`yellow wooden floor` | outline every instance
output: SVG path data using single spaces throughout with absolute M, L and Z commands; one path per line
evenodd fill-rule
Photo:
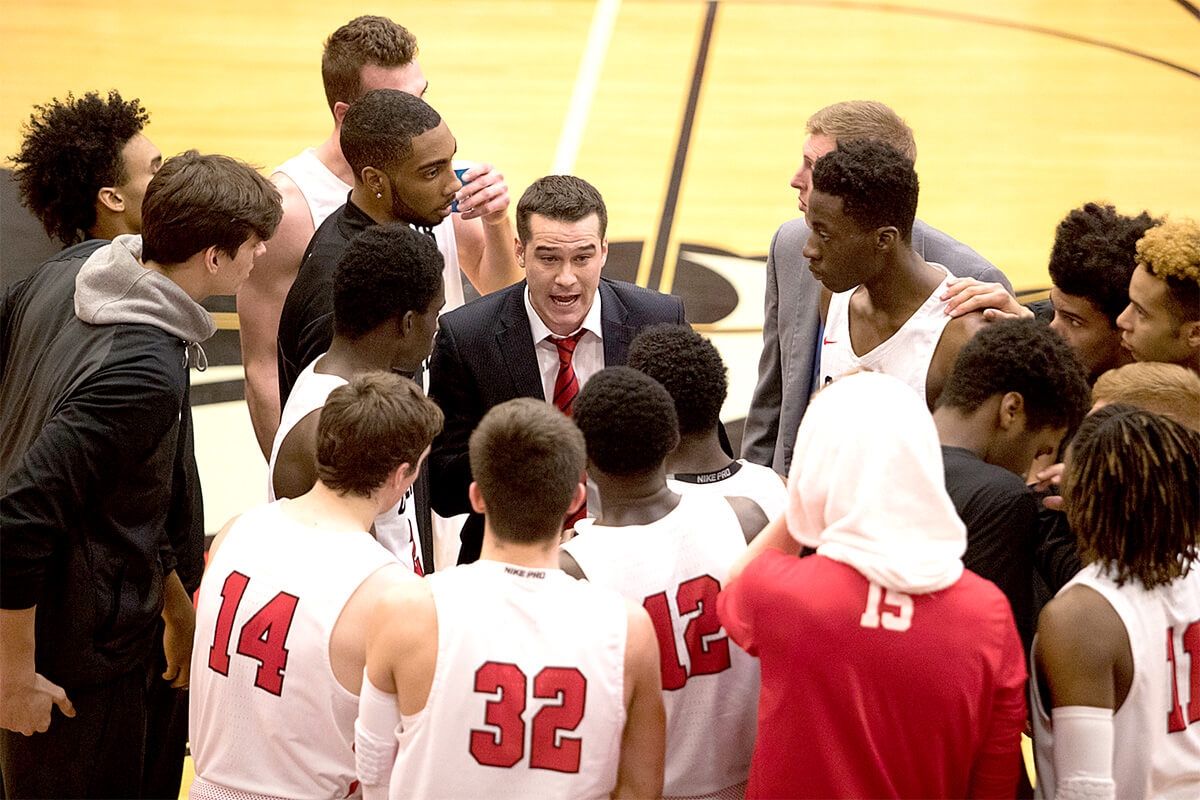
M 643 245 L 636 272 L 642 283 L 688 295 L 688 266 L 699 263 L 723 275 L 737 291 L 737 303 L 709 328 L 730 365 L 731 389 L 724 417 L 743 417 L 753 389 L 761 323 L 762 257 L 777 226 L 797 213 L 789 180 L 798 163 L 806 116 L 832 101 L 863 98 L 883 100 L 905 116 L 917 134 L 922 218 L 968 243 L 1006 271 L 1018 288 L 1046 287 L 1045 263 L 1058 219 L 1084 201 L 1107 200 L 1123 211 L 1200 217 L 1200 21 L 1188 0 L 1053 0 L 996 3 L 964 0 L 720 0 L 558 0 L 448 0 L 380 3 L 217 0 L 190 4 L 125 0 L 0 0 L 0 154 L 14 153 L 31 106 L 67 92 L 116 87 L 151 110 L 150 136 L 167 155 L 189 148 L 228 153 L 268 168 L 328 135 L 331 122 L 320 85 L 319 60 L 323 38 L 357 13 L 385 13 L 416 32 L 430 88 L 427 98 L 448 121 L 464 158 L 490 161 L 504 170 L 515 199 L 530 181 L 555 169 L 572 170 L 599 186 L 610 206 L 610 240 Z M 210 528 L 261 499 L 264 473 L 241 402 L 197 408 L 197 442 Z M 694 103 L 688 104 L 702 42 L 707 48 Z M 595 91 L 576 91 L 580 75 L 595 74 Z M 236 378 L 235 366 L 216 370 L 207 380 Z M 681 128 L 692 124 L 680 159 Z M 590 31 L 599 45 L 587 58 Z

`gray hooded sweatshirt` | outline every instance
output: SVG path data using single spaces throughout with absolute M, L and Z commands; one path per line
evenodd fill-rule
M 194 562 L 197 531 L 202 554 L 202 522 L 187 400 L 189 362 L 204 364 L 199 343 L 216 332 L 212 316 L 169 279 L 140 265 L 141 237 L 124 235 L 90 253 L 51 261 L 24 284 L 4 323 L 8 341 L 0 400 L 0 519 L 5 557 L 0 561 L 0 607 L 17 610 L 36 605 L 37 671 L 64 687 L 94 685 L 141 666 L 150 651 L 163 600 L 163 578 L 185 557 Z M 74 314 L 66 301 L 74 271 Z

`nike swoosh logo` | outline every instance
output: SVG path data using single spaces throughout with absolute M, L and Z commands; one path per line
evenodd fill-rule
M 823 344 L 825 345 L 829 345 L 836 344 L 837 342 L 833 340 L 829 340 L 828 338 L 823 338 Z

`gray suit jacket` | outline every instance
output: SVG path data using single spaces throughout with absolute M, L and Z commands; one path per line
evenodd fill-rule
M 789 470 L 797 430 L 814 389 L 813 378 L 820 329 L 819 306 L 821 284 L 812 276 L 802 252 L 810 232 L 804 219 L 799 217 L 783 224 L 773 237 L 767 261 L 763 337 L 764 343 L 759 365 L 759 379 L 753 396 L 742 439 L 742 458 L 770 467 L 785 476 Z M 1013 287 L 1001 271 L 969 247 L 916 219 L 912 234 L 912 248 L 926 260 L 942 264 L 954 275 L 1001 283 L 1011 292 Z

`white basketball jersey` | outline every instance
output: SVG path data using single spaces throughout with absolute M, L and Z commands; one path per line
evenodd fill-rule
M 944 313 L 946 302 L 939 299 L 952 277 L 941 264 L 932 263 L 946 274 L 942 282 L 904 324 L 889 338 L 870 351 L 860 356 L 855 353 L 851 345 L 849 322 L 850 297 L 857 289 L 833 294 L 830 300 L 820 358 L 820 382 L 823 386 L 853 371 L 868 370 L 891 375 L 905 382 L 926 399 L 926 380 L 934 353 L 950 317 Z
M 684 493 L 677 508 L 655 524 L 617 527 L 596 525 L 590 518 L 575 525 L 578 535 L 563 545 L 593 584 L 612 588 L 646 608 L 658 633 L 667 721 L 667 741 L 664 792 L 666 796 L 700 796 L 713 794 L 747 781 L 755 737 L 760 676 L 759 663 L 730 640 L 717 618 L 716 598 L 733 562 L 747 549 L 744 534 L 735 512 L 723 497 Z
M 280 165 L 275 171 L 285 174 L 294 181 L 301 191 L 308 205 L 315 230 L 334 212 L 346 203 L 348 195 L 352 188 L 326 167 L 319 159 L 314 148 L 309 148 Z M 446 303 L 443 314 L 464 304 L 464 298 L 456 240 L 452 216 L 448 216 L 433 229 L 436 242 L 445 262 L 443 273 Z
M 315 531 L 289 519 L 277 503 L 253 508 L 238 519 L 211 560 L 199 590 L 190 684 L 190 739 L 196 774 L 204 785 L 253 794 L 304 799 L 346 797 L 356 790 L 353 726 L 359 699 L 336 682 L 330 662 L 330 634 L 348 599 L 368 576 L 395 560 L 368 533 Z
M 438 637 L 436 669 L 425 709 L 403 719 L 397 731 L 399 750 L 390 780 L 390 798 L 606 798 L 615 787 L 625 721 L 624 680 L 627 616 L 624 601 L 613 592 L 575 580 L 559 570 L 533 570 L 488 560 L 437 572 L 428 577 L 436 606 Z
M 1156 798 L 1190 800 L 1200 797 L 1200 570 L 1195 569 L 1168 585 L 1148 591 L 1135 579 L 1120 588 L 1093 563 L 1071 580 L 1060 592 L 1078 583 L 1098 591 L 1119 615 L 1129 637 L 1133 658 L 1133 679 L 1125 701 L 1113 717 L 1114 735 L 1113 776 L 1117 798 Z M 1054 731 L 1036 682 L 1032 681 L 1038 797 L 1053 797 L 1056 784 L 1053 757 Z
M 757 503 L 769 519 L 774 519 L 786 510 L 788 500 L 786 486 L 779 474 L 767 467 L 738 459 L 721 471 L 702 475 L 668 475 L 668 487 L 679 493 L 696 493 L 727 497 L 743 496 Z
M 320 356 L 301 371 L 282 411 L 280 424 L 273 443 L 268 472 L 268 502 L 277 500 L 273 485 L 273 478 L 279 450 L 288 433 L 308 414 L 323 407 L 330 392 L 348 382 L 340 376 L 316 372 L 315 368 Z M 377 517 L 375 523 L 375 538 L 388 550 L 418 575 L 425 574 L 417 524 L 414 493 L 411 486 L 398 503 Z

